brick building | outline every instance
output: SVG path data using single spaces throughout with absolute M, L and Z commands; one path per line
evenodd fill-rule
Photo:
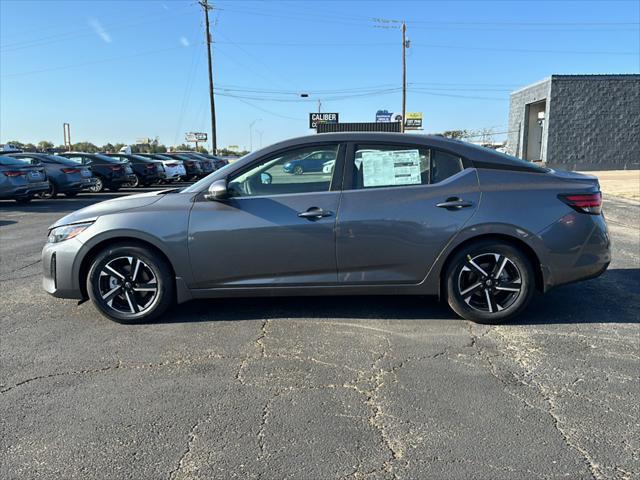
M 508 153 L 530 161 L 541 161 L 552 167 L 569 170 L 597 170 L 640 169 L 640 75 L 635 74 L 621 75 L 555 75 L 511 93 L 507 147 Z

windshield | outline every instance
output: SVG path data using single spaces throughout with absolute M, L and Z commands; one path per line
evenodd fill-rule
M 29 166 L 30 164 L 28 161 L 13 157 L 7 156 L 2 155 L 1 157 L 0 155 L 0 165 L 9 166 Z

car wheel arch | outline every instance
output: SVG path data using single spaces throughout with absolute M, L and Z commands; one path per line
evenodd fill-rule
M 86 252 L 82 257 L 79 267 L 77 277 L 82 295 L 82 299 L 88 299 L 88 294 L 86 290 L 86 281 L 92 262 L 100 252 L 111 245 L 122 244 L 129 244 L 149 249 L 153 251 L 163 258 L 167 263 L 172 273 L 172 280 L 175 284 L 176 278 L 176 272 L 172 261 L 165 251 L 152 242 L 138 237 L 125 235 L 106 238 L 98 241 L 90 246 Z
M 535 286 L 538 291 L 544 291 L 545 281 L 541 262 L 539 256 L 530 245 L 518 237 L 503 233 L 487 233 L 467 238 L 456 245 L 447 252 L 446 257 L 440 268 L 438 273 L 439 281 L 439 298 L 446 298 L 446 273 L 451 262 L 461 250 L 475 243 L 489 241 L 493 241 L 508 244 L 522 251 L 530 261 L 535 273 Z

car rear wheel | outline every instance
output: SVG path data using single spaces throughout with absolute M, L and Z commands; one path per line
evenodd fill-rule
M 535 281 L 533 268 L 527 256 L 519 249 L 509 244 L 491 241 L 473 243 L 459 251 L 449 264 L 446 275 L 447 298 L 450 306 L 459 316 L 478 323 L 495 324 L 502 323 L 522 312 L 531 300 L 535 290 Z
M 298 165 L 294 167 L 293 173 L 296 175 L 302 175 L 303 173 L 303 167 L 299 165 Z
M 101 178 L 100 177 L 96 177 L 95 179 L 95 183 L 87 189 L 93 193 L 98 193 L 102 192 L 104 188 L 104 184 Z
M 101 313 L 107 317 L 118 322 L 127 324 L 148 322 L 158 318 L 172 305 L 174 298 L 174 285 L 172 272 L 165 259 L 150 249 L 137 245 L 117 244 L 107 248 L 97 255 L 91 265 L 86 281 L 87 291 L 91 300 Z
M 137 176 L 139 175 L 134 174 L 134 179 L 133 179 L 129 182 L 128 182 L 127 186 L 135 188 L 136 187 L 140 186 L 141 182 L 139 177 Z
M 49 182 L 49 190 L 40 194 L 41 199 L 42 198 L 50 198 L 52 199 L 57 197 L 58 193 L 58 192 L 57 188 L 55 184 L 51 182 Z

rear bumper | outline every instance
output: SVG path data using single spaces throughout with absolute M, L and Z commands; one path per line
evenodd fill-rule
M 566 215 L 544 230 L 539 235 L 546 247 L 545 258 L 541 258 L 544 280 L 544 290 L 561 285 L 594 278 L 605 272 L 611 261 L 611 243 L 604 217 L 600 215 L 590 215 L 574 212 Z
M 48 181 L 40 182 L 29 183 L 22 185 L 18 185 L 13 188 L 8 190 L 4 194 L 3 192 L 3 197 L 10 198 L 19 198 L 30 197 L 39 193 L 46 192 L 48 191 L 50 187 Z

